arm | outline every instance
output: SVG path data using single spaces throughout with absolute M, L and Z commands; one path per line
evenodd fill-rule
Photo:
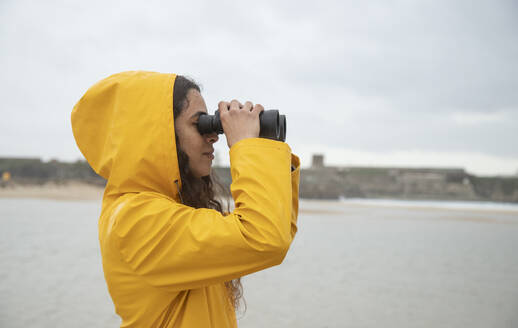
M 291 174 L 292 203 L 291 224 L 291 234 L 292 240 L 297 232 L 297 226 L 299 195 L 299 190 L 300 168 L 300 159 L 296 155 L 292 154 L 291 159 L 291 167 L 293 168 Z
M 114 242 L 118 245 L 122 259 L 139 275 L 151 285 L 172 291 L 185 290 L 227 281 L 269 267 L 280 264 L 284 258 L 292 239 L 292 189 L 290 171 L 291 150 L 285 143 L 259 138 L 250 138 L 237 142 L 230 150 L 232 180 L 231 191 L 237 208 L 230 214 L 225 216 L 212 209 L 196 209 L 177 203 L 152 192 L 136 194 L 125 200 L 119 207 L 114 220 L 110 219 L 115 225 L 109 229 Z

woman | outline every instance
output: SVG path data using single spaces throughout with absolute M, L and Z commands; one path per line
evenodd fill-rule
M 258 116 L 263 107 L 246 102 L 242 107 L 237 101 L 218 103 L 229 149 L 232 180 L 231 191 L 236 209 L 231 213 L 223 213 L 220 203 L 215 200 L 210 172 L 214 142 L 218 140 L 217 134 L 201 135 L 197 132 L 197 118 L 208 111 L 196 85 L 180 76 L 150 72 L 134 71 L 112 75 L 92 86 L 75 106 L 72 115 L 72 127 L 77 144 L 93 169 L 107 180 L 99 223 L 99 237 L 105 278 L 117 313 L 122 319 L 121 327 L 236 327 L 235 307 L 240 297 L 240 277 L 281 263 L 297 230 L 296 224 L 298 208 L 299 160 L 285 143 L 259 138 Z

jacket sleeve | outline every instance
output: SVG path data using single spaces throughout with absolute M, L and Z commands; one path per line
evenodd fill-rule
M 295 198 L 294 189 L 296 184 L 298 197 L 298 178 L 295 173 L 296 181 L 294 185 L 294 172 L 290 172 L 291 150 L 286 143 L 264 139 L 254 138 L 239 141 L 230 149 L 231 171 L 232 178 L 231 193 L 235 203 L 235 211 L 225 216 L 213 209 L 195 209 L 150 192 L 136 194 L 122 201 L 112 215 L 117 217 L 109 220 L 113 224 L 111 236 L 116 240 L 122 259 L 139 275 L 151 285 L 173 291 L 191 289 L 231 280 L 256 271 L 279 264 L 283 261 L 295 231 L 298 202 Z
M 300 159 L 296 155 L 292 154 L 291 157 L 291 167 L 294 169 L 291 173 L 292 202 L 291 226 L 291 236 L 293 240 L 297 231 L 297 224 L 299 201 L 299 191 L 300 169 Z

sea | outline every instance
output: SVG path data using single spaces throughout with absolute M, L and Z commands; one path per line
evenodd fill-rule
M 344 199 L 337 201 L 319 201 L 301 200 L 297 234 L 285 259 L 281 265 L 242 277 L 245 302 L 237 314 L 239 327 L 365 327 L 412 328 L 425 327 L 518 328 L 518 206 L 513 204 Z M 32 199 L 0 199 L 0 327 L 119 327 L 120 319 L 115 313 L 103 276 L 97 232 L 100 201 L 63 201 Z

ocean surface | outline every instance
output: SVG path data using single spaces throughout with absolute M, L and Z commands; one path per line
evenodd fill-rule
M 238 314 L 238 327 L 396 327 L 401 328 L 434 327 L 518 327 L 518 205 L 500 204 L 437 202 L 412 202 L 365 200 L 344 200 L 333 202 L 301 201 L 298 233 L 284 262 L 279 266 L 246 276 L 242 279 L 247 307 L 246 312 Z M 27 199 L 0 199 L 0 327 L 118 327 L 120 322 L 107 291 L 102 271 L 97 234 L 97 222 L 101 202 L 73 202 Z

